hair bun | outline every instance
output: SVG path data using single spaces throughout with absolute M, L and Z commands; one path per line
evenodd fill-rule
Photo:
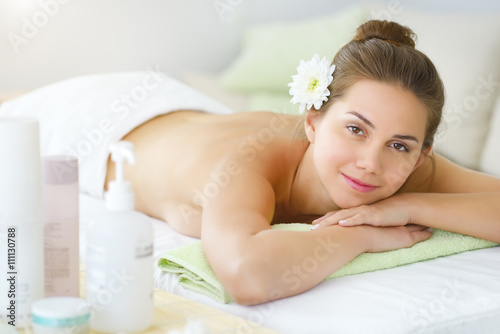
M 395 22 L 376 20 L 370 20 L 359 27 L 356 31 L 356 35 L 353 40 L 362 41 L 367 41 L 371 39 L 379 39 L 393 44 L 399 46 L 403 45 L 415 48 L 415 43 L 416 35 L 410 28 L 403 26 Z

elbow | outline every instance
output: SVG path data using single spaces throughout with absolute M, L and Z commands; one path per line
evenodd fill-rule
M 240 305 L 248 306 L 261 304 L 267 301 L 264 297 L 264 294 L 260 293 L 261 292 L 254 288 L 244 287 L 242 288 L 238 287 L 230 289 L 229 293 L 234 302 Z
M 261 262 L 260 264 L 255 260 L 249 259 L 238 261 L 239 263 L 234 266 L 232 272 L 227 275 L 225 287 L 233 300 L 240 305 L 252 305 L 261 304 L 266 302 L 272 300 L 269 285 L 270 280 L 266 278 L 264 266 Z

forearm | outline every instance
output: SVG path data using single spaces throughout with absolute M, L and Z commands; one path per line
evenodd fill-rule
M 338 226 L 334 226 L 320 231 L 306 231 L 302 232 L 294 231 L 270 230 L 262 231 L 250 238 L 245 245 L 237 279 L 228 285 L 235 291 L 239 291 L 253 287 L 257 288 L 249 293 L 253 296 L 245 296 L 236 301 L 242 304 L 255 304 L 295 295 L 310 289 L 367 249 L 367 237 L 363 227 L 347 229 Z M 247 286 L 235 286 L 234 283 Z
M 409 207 L 411 219 L 412 223 L 468 235 L 496 242 L 500 242 L 500 192 L 485 192 L 483 193 L 445 194 L 431 193 L 410 193 L 404 194 L 405 200 Z

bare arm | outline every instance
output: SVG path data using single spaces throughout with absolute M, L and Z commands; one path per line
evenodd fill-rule
M 238 304 L 255 304 L 295 295 L 311 288 L 358 255 L 366 251 L 380 251 L 410 246 L 429 237 L 431 233 L 418 227 L 377 228 L 368 226 L 363 226 L 347 229 L 336 226 L 318 231 L 310 231 L 304 232 L 271 230 L 270 224 L 273 214 L 275 202 L 273 189 L 265 179 L 252 172 L 244 172 L 230 180 L 228 185 L 204 208 L 203 217 L 202 242 L 207 257 L 216 275 Z
M 493 192 L 454 194 L 420 193 L 404 194 L 403 198 L 408 204 L 410 214 L 412 223 L 425 225 L 431 227 L 464 234 L 500 243 L 500 191 Z
M 500 243 L 500 179 L 495 177 L 461 167 L 436 154 L 435 159 L 435 175 L 429 187 L 429 193 L 424 194 L 420 193 L 406 194 L 404 198 L 410 206 L 411 222 L 441 229 L 469 235 Z

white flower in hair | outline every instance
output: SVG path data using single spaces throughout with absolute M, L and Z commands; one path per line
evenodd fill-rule
M 320 108 L 324 101 L 327 101 L 328 97 L 330 94 L 328 87 L 333 79 L 333 73 L 335 69 L 335 65 L 330 65 L 324 56 L 321 60 L 319 56 L 316 53 L 311 60 L 306 62 L 301 60 L 297 70 L 298 74 L 292 76 L 293 81 L 287 85 L 290 87 L 289 94 L 293 96 L 291 100 L 292 104 L 301 103 L 300 112 L 303 113 L 306 108 L 310 109 L 313 105 L 316 110 Z

